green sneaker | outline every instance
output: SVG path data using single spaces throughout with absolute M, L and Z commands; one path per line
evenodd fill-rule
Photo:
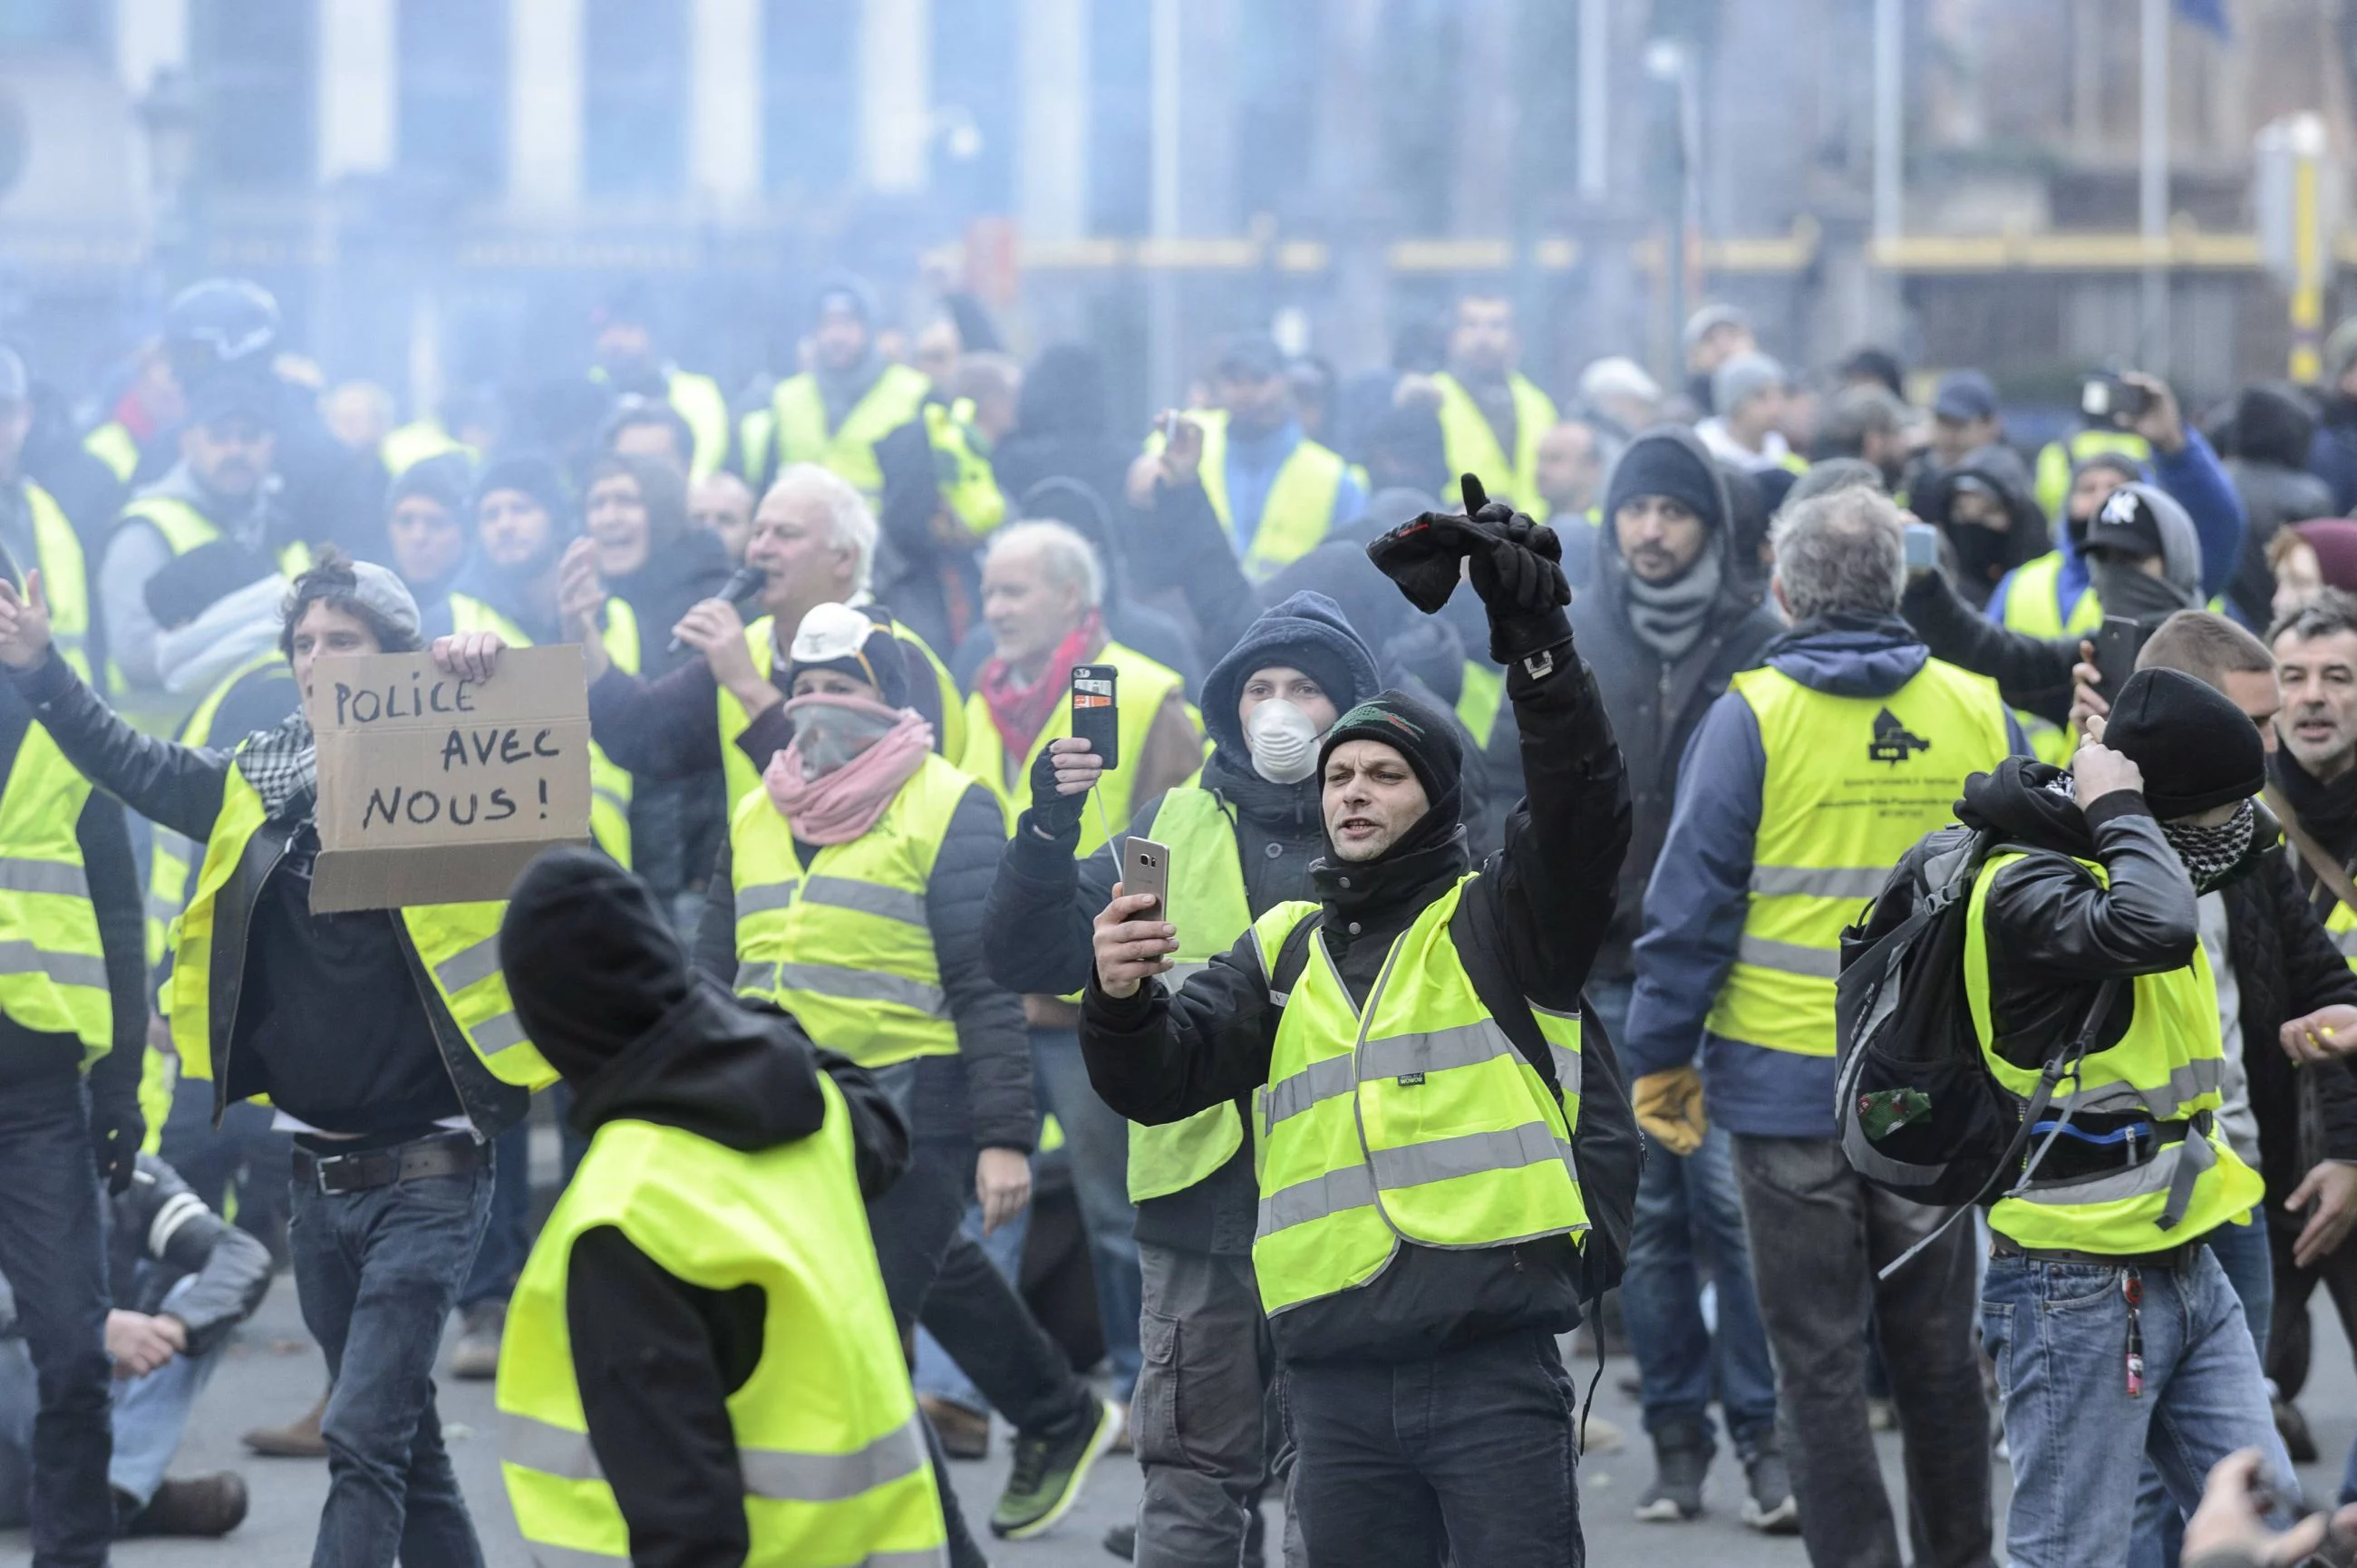
M 993 1534 L 1003 1539 L 1026 1540 L 1041 1534 L 1060 1519 L 1077 1498 L 1092 1466 L 1110 1446 L 1120 1424 L 1118 1410 L 1109 1402 L 1092 1398 L 1090 1410 L 1064 1431 L 1041 1434 L 1017 1434 L 1014 1444 L 1010 1477 L 989 1523 Z

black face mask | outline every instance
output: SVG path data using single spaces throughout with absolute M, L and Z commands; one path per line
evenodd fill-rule
M 2179 609 L 2190 607 L 2182 590 L 2164 577 L 2154 576 L 2142 572 L 2131 562 L 2106 557 L 2089 562 L 2090 581 L 2106 615 L 2132 618 L 2153 626 Z
M 1952 522 L 1946 527 L 1947 537 L 1955 553 L 1961 576 L 1975 586 L 1975 591 L 1985 596 L 2011 566 L 2010 536 L 1978 524 Z

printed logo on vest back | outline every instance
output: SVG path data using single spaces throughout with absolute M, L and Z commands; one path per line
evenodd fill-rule
M 1894 767 L 1906 760 L 1913 753 L 1931 749 L 1931 741 L 1909 732 L 1889 707 L 1883 707 L 1876 716 L 1867 753 L 1869 760 L 1887 763 Z

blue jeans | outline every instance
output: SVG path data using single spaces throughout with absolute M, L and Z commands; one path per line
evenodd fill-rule
M 501 1133 L 496 1140 L 496 1165 L 488 1223 L 456 1304 L 463 1310 L 486 1301 L 507 1301 L 531 1250 L 533 1239 L 530 1157 L 531 1128 L 528 1118 Z
M 2129 1398 L 2124 1371 L 2129 1318 L 2122 1269 L 1998 1257 L 1990 1263 L 1983 1305 L 1984 1338 L 1995 1359 L 2015 1487 L 2007 1526 L 2007 1552 L 2014 1568 L 2120 1568 L 2128 1562 L 2139 1473 L 2148 1456 L 2179 1509 L 2195 1509 L 2211 1466 L 2240 1447 L 2259 1447 L 2274 1475 L 2288 1485 L 2293 1472 L 2274 1426 L 2259 1363 L 2242 1309 L 2215 1255 L 2204 1249 L 2187 1268 L 2141 1270 L 2140 1326 L 2146 1373 L 2141 1398 Z
M 314 1568 L 390 1568 L 393 1563 L 479 1568 L 482 1554 L 438 1425 L 431 1375 L 443 1328 L 480 1240 L 490 1208 L 493 1173 L 489 1160 L 466 1175 L 417 1178 L 350 1194 L 326 1195 L 315 1184 L 293 1183 L 290 1247 L 305 1323 L 324 1351 L 333 1386 L 321 1426 L 328 1452 L 330 1485 L 315 1547 Z
M 111 1424 L 113 1448 L 107 1476 L 112 1488 L 144 1508 L 163 1479 L 194 1404 L 220 1361 L 219 1344 L 199 1356 L 176 1356 L 147 1375 L 113 1383 Z M 34 1432 L 38 1405 L 36 1378 L 23 1340 L 13 1337 L 0 1342 L 0 1528 L 20 1527 L 28 1518 Z M 167 1314 L 194 1283 L 194 1275 L 182 1278 L 165 1296 L 157 1310 Z
M 1753 1288 L 1750 1258 L 1727 1133 L 1714 1128 L 1693 1155 L 1678 1157 L 1657 1147 L 1648 1149 L 1637 1197 L 1626 1270 L 1620 1287 L 1623 1316 L 1639 1371 L 1645 1428 L 1657 1437 L 1674 1426 L 1697 1425 L 1707 1434 L 1714 1380 L 1735 1446 L 1746 1454 L 1774 1428 L 1776 1403 L 1773 1368 Z M 1626 980 L 1590 983 L 1587 1001 L 1610 1036 L 1618 1039 L 1625 1025 L 1631 986 Z M 1716 1297 L 1717 1337 L 1702 1314 L 1697 1240 L 1707 1248 Z
M 1520 1332 L 1496 1336 L 1424 1360 L 1387 1363 L 1351 1361 L 1286 1364 L 1279 1372 L 1279 1400 L 1296 1455 L 1291 1495 L 1308 1563 L 1362 1568 L 1428 1568 L 1447 1557 L 1469 1568 L 1581 1568 L 1586 1557 L 1579 1520 L 1577 1446 L 1572 1434 L 1579 1401 L 1550 1334 Z
M 2218 1261 L 2241 1305 L 2261 1368 L 2265 1368 L 2274 1295 L 2273 1269 L 2264 1212 L 2254 1212 L 2250 1225 L 2220 1225 L 2202 1240 Z M 2139 1480 L 2136 1535 L 2130 1556 L 2131 1568 L 2166 1568 L 2179 1561 L 2185 1516 L 2170 1504 L 2157 1468 L 2147 1460 Z
M 77 1070 L 14 1084 L 0 1091 L 0 1273 L 13 1288 L 17 1320 L 36 1376 L 38 1412 L 32 1430 L 32 1555 L 37 1568 L 77 1568 L 106 1563 L 115 1519 L 107 1479 L 111 1455 L 111 1369 L 103 1341 L 109 1294 L 103 1247 L 103 1207 L 93 1158 L 83 1085 Z
M 1126 1402 L 1132 1396 L 1142 1360 L 1139 1326 L 1143 1294 L 1133 1209 L 1126 1194 L 1127 1122 L 1103 1102 L 1091 1085 L 1074 1031 L 1032 1028 L 1030 1036 L 1042 1107 L 1056 1116 L 1065 1134 L 1077 1199 L 1086 1230 L 1115 1399 Z

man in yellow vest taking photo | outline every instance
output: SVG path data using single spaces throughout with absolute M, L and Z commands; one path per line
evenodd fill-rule
M 600 855 L 563 849 L 543 857 L 518 883 L 499 938 L 500 960 L 520 1017 L 574 1092 L 569 1120 L 591 1143 L 525 1265 L 511 1305 L 496 1389 L 503 1474 L 518 1526 L 538 1562 L 945 1565 L 942 1504 L 862 1204 L 893 1185 L 909 1160 L 908 1124 L 864 1069 L 813 1044 L 794 1019 L 766 1004 L 744 1004 L 699 976 L 643 885 Z
M 1134 1561 L 1152 1568 L 1242 1561 L 1259 1551 L 1254 1522 L 1274 1457 L 1265 1440 L 1264 1402 L 1276 1369 L 1249 1261 L 1255 1207 L 1252 1101 L 1242 1096 L 1170 1125 L 1129 1124 L 1128 1195 L 1135 1206 L 1145 1330 L 1169 1352 L 1147 1357 L 1138 1377 L 1133 1430 L 1145 1484 L 1133 1534 Z M 1181 981 L 1242 939 L 1255 918 L 1281 904 L 1314 896 L 1310 866 L 1326 851 L 1316 747 L 1340 714 L 1379 693 L 1376 660 L 1331 599 L 1306 591 L 1277 603 L 1254 621 L 1205 682 L 1205 725 L 1215 745 L 1199 779 L 1141 802 L 1127 832 L 1165 845 L 1189 875 L 1173 886 L 1169 920 L 1182 934 L 1172 973 Z M 1092 923 L 1120 877 L 1121 836 L 1082 861 L 1075 854 L 1102 763 L 1086 741 L 1064 736 L 1032 766 L 1030 803 L 1002 857 L 984 925 L 993 974 L 1017 992 L 1061 994 L 1082 988 L 1092 962 Z M 1288 1543 L 1288 1563 L 1299 1568 L 1298 1539 Z
M 1835 988 L 1841 932 L 1904 852 L 1947 820 L 1964 782 L 2021 747 L 1995 683 L 1934 660 L 1897 612 L 1905 579 L 1902 526 L 1894 506 L 1876 490 L 1850 487 L 1790 506 L 1776 524 L 1774 599 L 1790 625 L 1709 708 L 1684 753 L 1667 834 L 1649 881 L 1624 1043 L 1641 1124 L 1673 1154 L 1692 1154 L 1715 1125 L 1730 1134 L 1758 1306 L 1777 1375 L 1776 1407 L 1803 1536 L 1814 1563 L 1899 1563 L 1902 1539 L 1875 1461 L 1860 1347 L 1873 1321 L 1904 1431 L 1920 1560 L 1950 1568 L 1986 1563 L 1991 1532 L 1985 1413 L 1973 1328 L 1972 1231 L 1959 1228 L 1887 1282 L 1875 1272 L 1937 1226 L 1939 1211 L 1874 1189 L 1846 1163 L 1835 1128 Z
M 1291 1499 L 1311 1568 L 1426 1568 L 1440 1557 L 1500 1568 L 1581 1563 L 1575 1392 L 1555 1346 L 1611 1273 L 1633 1199 L 1637 1147 L 1609 1046 L 1580 1026 L 1579 988 L 1609 921 L 1630 819 L 1619 754 L 1591 675 L 1573 647 L 1557 541 L 1464 478 L 1474 517 L 1426 513 L 1370 545 L 1370 554 L 1427 614 L 1446 602 L 1468 563 L 1520 723 L 1527 799 L 1507 825 L 1504 848 L 1474 870 L 1463 844 L 1461 746 L 1444 714 L 1393 692 L 1341 714 L 1318 752 L 1326 852 L 1311 871 L 1315 900 L 1276 904 L 1175 991 L 1165 977 L 1193 940 L 1146 896 L 1121 893 L 1097 917 L 1082 1039 L 1092 1079 L 1115 1110 L 1147 1125 L 1174 1124 L 1244 1095 L 1254 1100 L 1259 1201 L 1253 1269 L 1278 1358 L 1296 1464 Z M 1177 858 L 1166 869 L 1173 888 L 1218 871 Z
M 305 1323 L 324 1351 L 334 1386 L 322 1423 L 330 1477 L 313 1558 L 318 1568 L 390 1568 L 398 1554 L 414 1562 L 479 1562 L 479 1546 L 440 1433 L 429 1378 L 445 1323 L 483 1231 L 492 1185 L 491 1140 L 526 1113 L 529 1093 L 554 1078 L 519 1025 L 497 961 L 498 901 L 313 915 L 311 873 L 318 854 L 317 754 L 307 710 L 322 694 L 313 674 L 321 657 L 417 650 L 416 603 L 392 571 L 331 555 L 295 582 L 280 641 L 306 704 L 278 725 L 224 746 L 188 747 L 142 735 L 114 714 L 56 652 L 41 581 L 0 585 L 0 666 L 71 768 L 134 810 L 203 847 L 192 890 L 178 919 L 169 1020 L 183 1077 L 212 1083 L 215 1125 L 231 1102 L 266 1094 L 295 1139 L 289 1244 Z M 477 632 L 437 641 L 432 657 L 446 673 L 493 680 L 500 639 Z

